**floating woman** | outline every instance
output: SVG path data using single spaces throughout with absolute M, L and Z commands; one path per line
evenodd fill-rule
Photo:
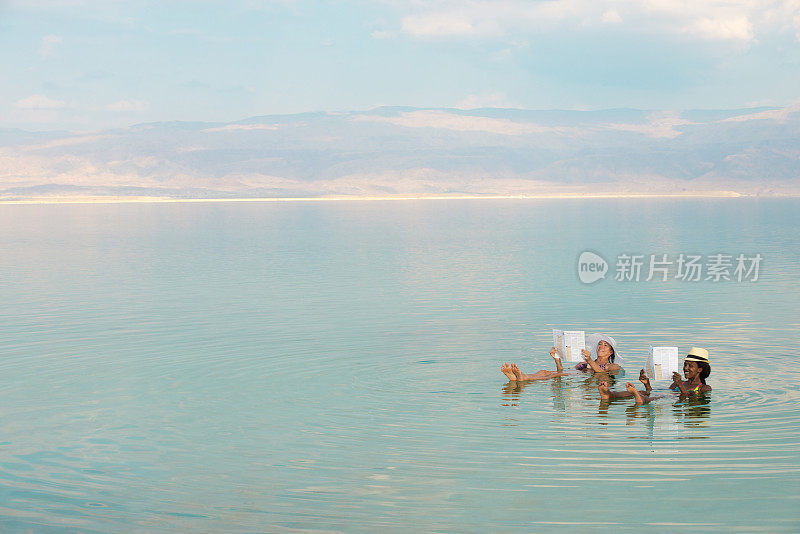
M 708 392 L 712 390 L 711 386 L 707 385 L 705 380 L 709 376 L 711 371 L 707 349 L 693 347 L 684 359 L 683 369 L 686 380 L 682 380 L 680 374 L 675 371 L 672 376 L 673 382 L 668 389 L 678 392 L 680 396 L 687 396 L 691 394 Z M 602 382 L 598 388 L 602 400 L 606 401 L 612 399 L 634 397 L 637 404 L 643 404 L 665 395 L 652 396 L 652 388 L 644 369 L 641 369 L 639 379 L 645 387 L 645 391 L 637 390 L 633 384 L 626 383 L 626 392 L 618 392 L 610 391 L 607 382 Z
M 583 349 L 582 354 L 585 361 L 576 365 L 575 369 L 582 372 L 601 373 L 617 373 L 622 367 L 613 361 L 618 357 L 614 338 L 603 334 L 593 334 L 588 336 L 590 346 L 595 341 L 597 358 L 593 360 L 590 351 Z M 516 363 L 504 363 L 499 370 L 511 381 L 521 382 L 548 379 L 567 375 L 572 373 L 564 370 L 561 360 L 557 352 L 555 346 L 549 351 L 556 365 L 556 371 L 541 370 L 533 374 L 522 373 Z

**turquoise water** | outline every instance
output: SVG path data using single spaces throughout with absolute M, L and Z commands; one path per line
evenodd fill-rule
M 1 206 L 0 211 L 1 370 L 0 525 L 3 531 L 285 531 L 505 531 L 590 530 L 797 531 L 800 527 L 800 424 L 798 370 L 800 201 L 731 199 L 725 200 L 404 201 L 390 202 Z M 687 401 L 667 397 L 638 408 L 628 399 L 601 406 L 594 377 L 578 376 L 513 388 L 499 372 L 501 362 L 516 361 L 526 372 L 550 367 L 551 328 L 608 332 L 616 337 L 628 371 L 613 387 L 635 378 L 650 345 L 707 346 L 712 360 L 711 395 Z M 620 254 L 761 254 L 764 258 L 757 282 L 615 282 L 613 261 Z M 588 248 L 612 263 L 608 278 L 589 286 L 577 280 L 576 257 Z

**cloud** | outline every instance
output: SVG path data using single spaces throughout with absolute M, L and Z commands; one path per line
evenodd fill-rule
M 54 50 L 55 46 L 62 42 L 62 37 L 55 35 L 50 35 L 43 37 L 40 49 L 40 54 L 43 59 L 50 57 L 52 57 Z
M 200 131 L 208 133 L 217 132 L 245 131 L 262 130 L 278 130 L 278 125 L 256 124 L 232 124 L 220 127 L 208 128 Z
M 705 40 L 718 40 L 749 43 L 760 33 L 765 34 L 788 30 L 800 33 L 800 1 L 796 0 L 649 0 L 645 2 L 638 0 L 554 0 L 531 2 L 527 0 L 419 0 L 408 3 L 396 2 L 400 12 L 400 31 L 407 35 L 420 38 L 441 37 L 485 37 L 557 31 L 565 29 L 577 30 L 608 25 L 630 29 L 634 32 L 670 34 L 678 36 L 688 35 Z
M 503 92 L 481 95 L 469 95 L 454 106 L 459 109 L 497 108 L 519 108 L 521 107 L 511 102 Z
M 372 32 L 371 31 L 370 37 L 373 39 L 388 39 L 392 37 L 394 37 L 395 33 L 383 30 L 376 30 Z
M 690 125 L 695 123 L 682 118 L 678 115 L 673 113 L 667 113 L 665 114 L 655 114 L 648 117 L 649 122 L 644 124 L 626 123 L 610 123 L 601 127 L 600 129 L 631 132 L 638 133 L 656 138 L 666 138 L 671 139 L 681 135 L 681 131 L 675 129 L 676 126 Z
M 459 36 L 494 33 L 490 29 L 496 29 L 495 25 L 479 24 L 467 14 L 456 12 L 443 12 L 409 16 L 403 19 L 401 25 L 402 31 L 418 37 Z
M 134 100 L 120 100 L 120 101 L 110 104 L 106 106 L 106 110 L 117 112 L 121 112 L 142 111 L 146 110 L 149 106 L 149 102 Z
M 686 33 L 697 35 L 712 40 L 737 40 L 747 42 L 751 41 L 754 37 L 753 27 L 750 21 L 747 17 L 738 17 L 731 19 L 712 19 L 704 18 L 695 21 L 685 28 Z
M 575 0 L 559 0 L 543 2 L 530 2 L 522 0 L 509 0 L 497 2 L 486 0 L 444 1 L 431 0 L 408 4 L 415 12 L 403 16 L 400 24 L 402 32 L 413 37 L 481 37 L 505 35 L 519 30 L 544 29 L 548 23 L 564 18 L 573 7 Z
M 683 133 L 675 127 L 694 124 L 675 113 L 658 113 L 650 115 L 647 123 L 609 123 L 585 127 L 563 126 L 550 126 L 529 122 L 520 122 L 499 118 L 463 115 L 440 110 L 421 110 L 401 113 L 397 116 L 388 117 L 373 115 L 355 115 L 352 120 L 359 121 L 382 122 L 410 128 L 432 128 L 466 132 L 479 132 L 512 136 L 538 134 L 565 136 L 575 138 L 587 136 L 593 133 L 607 131 L 630 132 L 656 138 L 675 138 Z
M 63 101 L 51 99 L 43 95 L 33 95 L 17 101 L 15 105 L 19 108 L 24 109 L 35 109 L 39 110 L 48 109 L 57 109 L 62 108 L 67 104 Z
M 530 123 L 515 122 L 507 119 L 462 115 L 436 110 L 421 110 L 401 113 L 397 116 L 389 117 L 370 115 L 358 115 L 353 117 L 353 121 L 383 122 L 410 128 L 433 128 L 467 132 L 480 132 L 503 135 L 521 135 L 537 133 L 555 133 L 559 134 L 574 133 L 576 129 L 567 127 L 551 127 Z
M 740 122 L 752 120 L 765 120 L 784 121 L 788 118 L 790 114 L 800 113 L 800 103 L 777 109 L 751 113 L 736 116 L 721 120 L 720 122 Z
M 613 10 L 609 10 L 602 14 L 601 21 L 603 22 L 612 24 L 617 23 L 621 23 L 623 19 L 617 11 Z

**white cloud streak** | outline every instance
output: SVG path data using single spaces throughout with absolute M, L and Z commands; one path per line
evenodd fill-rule
M 421 110 L 419 111 L 405 112 L 393 117 L 366 115 L 359 115 L 352 117 L 354 121 L 382 122 L 410 128 L 434 128 L 465 132 L 479 132 L 512 136 L 539 133 L 571 134 L 576 133 L 577 129 L 566 127 L 552 127 L 529 123 L 516 122 L 511 120 L 487 117 L 460 115 L 439 110 Z
M 654 138 L 664 138 L 671 139 L 679 136 L 682 132 L 674 128 L 677 126 L 690 125 L 695 123 L 681 118 L 675 114 L 656 114 L 648 117 L 649 122 L 641 124 L 629 123 L 610 123 L 599 128 L 601 129 L 639 133 Z
M 602 23 L 613 24 L 621 23 L 623 19 L 620 14 L 616 11 L 612 9 L 607 11 L 602 15 L 601 19 Z
M 729 19 L 715 19 L 705 18 L 699 19 L 686 26 L 684 30 L 687 34 L 700 35 L 710 40 L 727 40 L 747 42 L 753 40 L 754 36 L 753 25 L 747 17 L 743 16 Z
M 520 108 L 521 106 L 512 103 L 504 93 L 500 92 L 482 95 L 469 95 L 456 104 L 455 108 L 462 109 L 495 108 Z
M 719 122 L 741 122 L 753 120 L 771 120 L 781 122 L 787 120 L 790 114 L 800 113 L 800 103 L 799 103 L 783 108 L 752 113 L 730 117 Z
M 419 38 L 487 37 L 539 31 L 543 32 L 565 27 L 575 29 L 613 25 L 618 28 L 629 28 L 633 31 L 655 32 L 680 36 L 684 35 L 703 40 L 749 43 L 757 38 L 758 33 L 792 30 L 800 35 L 800 0 L 609 0 L 601 1 L 579 0 L 549 0 L 532 2 L 525 0 L 421 0 L 411 3 L 396 3 L 400 12 L 400 32 Z
M 43 95 L 31 95 L 31 96 L 18 100 L 15 104 L 17 108 L 24 109 L 44 110 L 47 109 L 57 109 L 65 107 L 66 103 L 60 100 L 51 99 Z
M 535 123 L 513 121 L 508 119 L 463 115 L 440 110 L 420 110 L 401 113 L 397 116 L 389 117 L 369 115 L 356 115 L 351 120 L 358 121 L 382 122 L 410 128 L 431 128 L 467 132 L 477 132 L 513 136 L 537 134 L 546 134 L 573 137 L 582 137 L 593 133 L 605 131 L 631 132 L 654 138 L 675 138 L 683 133 L 675 127 L 696 124 L 675 113 L 655 113 L 647 118 L 647 122 L 639 123 L 610 123 L 583 127 L 563 126 L 548 126 Z

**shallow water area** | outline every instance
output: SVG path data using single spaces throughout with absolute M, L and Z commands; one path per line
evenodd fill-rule
M 0 206 L 0 340 L 3 381 L 0 385 L 0 525 L 4 531 L 294 531 L 373 532 L 377 529 L 428 531 L 664 530 L 796 532 L 800 527 L 800 427 L 796 332 L 800 326 L 798 270 L 800 200 L 702 200 L 564 200 L 426 201 L 334 203 L 43 205 Z M 517 362 L 526 373 L 551 367 L 552 327 L 613 334 L 625 361 L 626 374 L 612 380 L 613 390 L 635 381 L 650 345 L 706 346 L 711 353 L 713 393 L 687 400 L 669 396 L 640 407 L 627 400 L 599 402 L 598 377 L 579 375 L 521 385 L 508 383 L 498 370 L 502 362 Z M 761 254 L 764 259 L 758 281 L 614 281 L 614 261 L 620 254 Z M 606 279 L 590 285 L 579 282 L 575 261 L 585 249 L 600 253 L 611 265 Z

